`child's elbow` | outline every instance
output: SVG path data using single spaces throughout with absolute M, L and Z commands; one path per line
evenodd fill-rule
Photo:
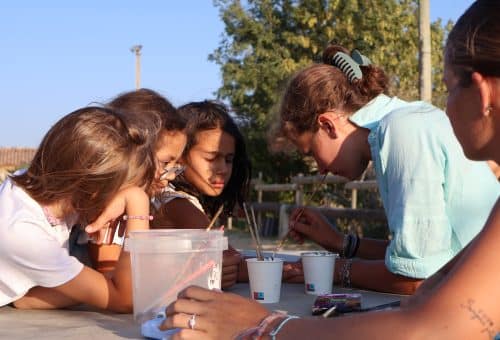
M 23 297 L 13 302 L 12 305 L 17 309 L 27 310 L 40 309 L 52 309 L 57 308 L 50 305 L 37 303 L 37 301 L 36 300 Z
M 109 305 L 107 309 L 111 311 L 116 313 L 129 314 L 133 312 L 133 304 L 132 299 L 122 298 L 124 299 L 119 299 L 119 301 L 115 301 L 115 302 Z
M 22 298 L 18 300 L 13 302 L 12 305 L 17 309 L 21 309 L 25 310 L 29 309 L 33 309 L 33 307 L 27 302 L 23 299 Z

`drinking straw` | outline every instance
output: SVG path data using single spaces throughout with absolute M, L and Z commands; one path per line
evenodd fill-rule
M 212 260 L 211 260 L 198 269 L 183 280 L 179 282 L 175 282 L 173 286 L 164 294 L 158 299 L 157 299 L 145 309 L 145 313 L 146 313 L 157 307 L 163 306 L 165 300 L 169 297 L 174 294 L 181 289 L 181 288 L 197 278 L 202 275 L 209 270 L 213 268 L 217 264 Z
M 307 200 L 303 200 L 306 202 L 306 201 L 311 202 L 321 186 L 323 185 L 326 179 L 328 174 L 325 174 L 318 185 L 316 186 L 311 194 Z M 290 233 L 290 228 L 288 231 L 280 241 L 277 246 L 274 250 L 272 254 L 272 258 L 274 259 L 275 253 L 282 249 Z M 292 223 L 297 223 L 304 211 L 305 207 L 303 206 L 298 213 Z
M 217 211 L 210 222 L 206 230 L 207 231 L 211 230 L 211 229 L 215 223 L 220 214 L 222 213 L 224 205 L 222 204 L 221 204 Z
M 164 294 L 158 299 L 155 300 L 146 310 L 147 312 L 156 307 L 160 306 L 169 296 L 173 294 L 178 290 L 185 285 L 198 277 L 204 273 L 208 270 L 215 266 L 215 262 L 211 260 L 186 278 L 182 279 L 187 269 L 193 261 L 197 253 L 192 253 L 186 261 L 184 265 L 181 269 L 176 279 L 172 288 L 171 288 Z M 222 203 L 212 218 L 209 224 L 206 229 L 207 232 L 211 230 L 220 214 L 222 213 L 224 205 Z M 203 246 L 202 244 L 198 250 L 202 250 Z M 223 227 L 220 229 L 223 230 Z
M 258 259 L 259 260 L 263 260 L 263 258 L 260 252 L 260 248 L 259 247 L 258 242 L 254 233 L 253 227 L 250 219 L 246 205 L 245 201 L 243 204 L 243 207 L 247 223 L 249 227 L 251 235 L 256 247 L 256 255 Z
M 193 260 L 196 255 L 196 253 L 192 253 L 187 260 L 185 264 L 181 269 L 179 274 L 178 274 L 174 284 L 175 286 L 179 280 L 181 280 L 187 269 Z M 222 203 L 214 215 L 212 219 L 206 229 L 206 231 L 210 231 L 211 227 L 212 228 L 216 221 L 218 217 L 221 213 L 223 210 L 224 205 Z M 202 250 L 203 245 L 202 244 L 198 250 Z

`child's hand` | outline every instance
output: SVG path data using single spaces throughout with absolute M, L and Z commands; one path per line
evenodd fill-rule
M 290 216 L 290 221 L 289 226 L 290 230 L 289 235 L 297 242 L 302 243 L 305 236 L 328 250 L 333 250 L 341 248 L 343 238 L 343 234 L 338 231 L 335 227 L 331 225 L 325 217 L 318 210 L 307 208 L 296 208 Z
M 239 267 L 242 257 L 240 253 L 231 247 L 230 249 L 223 251 L 222 272 L 222 279 L 221 286 L 223 289 L 228 288 L 236 284 L 238 276 Z
M 149 197 L 144 191 L 144 190 L 138 187 L 128 187 L 118 192 L 118 193 L 105 208 L 101 215 L 97 217 L 97 219 L 88 225 L 85 229 L 87 233 L 91 234 L 108 227 L 119 217 L 123 214 L 149 216 Z M 150 221 L 127 221 L 136 224 L 142 224 L 147 223 Z
M 298 262 L 285 262 L 283 266 L 283 275 L 282 280 L 283 282 L 292 283 L 303 283 L 304 281 L 304 275 L 303 271 L 302 262 L 300 261 L 296 261 Z

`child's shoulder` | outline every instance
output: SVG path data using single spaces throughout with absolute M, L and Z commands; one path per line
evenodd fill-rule
M 41 206 L 22 189 L 14 183 L 14 182 L 11 178 L 7 178 L 0 186 L 0 215 L 3 221 L 10 220 L 13 218 L 20 219 L 18 218 L 26 219 L 43 220 L 43 212 Z
M 153 213 L 154 217 L 152 224 L 152 227 L 157 228 L 167 227 L 180 228 L 202 228 L 208 225 L 208 218 L 204 212 L 197 207 L 189 200 L 185 198 L 179 197 L 162 203 L 159 209 L 158 209 Z
M 159 197 L 153 200 L 153 204 L 158 208 L 163 205 L 167 204 L 174 201 L 179 201 L 179 199 L 183 200 L 187 200 L 192 205 L 202 212 L 205 213 L 205 212 L 199 200 L 196 196 L 180 190 L 176 190 L 173 186 L 169 186 L 164 189 Z

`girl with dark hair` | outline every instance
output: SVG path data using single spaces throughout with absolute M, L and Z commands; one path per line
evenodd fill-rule
M 245 329 L 254 327 L 255 333 L 246 332 L 248 338 L 258 337 L 282 339 L 315 338 L 363 339 L 371 338 L 398 339 L 500 339 L 500 317 L 499 292 L 500 272 L 496 255 L 500 238 L 500 199 L 496 203 L 484 227 L 478 236 L 462 253 L 462 257 L 447 264 L 448 270 L 438 285 L 425 289 L 423 284 L 415 296 L 420 298 L 400 310 L 381 311 L 328 319 L 320 318 L 294 319 L 281 315 L 273 315 L 260 304 L 233 294 L 215 292 L 192 286 L 180 294 L 180 298 L 167 309 L 168 318 L 163 327 L 184 327 L 182 331 L 176 334 L 179 338 L 198 337 L 229 339 L 238 337 Z M 476 160 L 493 160 L 500 163 L 500 48 L 500 2 L 496 0 L 477 0 L 459 19 L 449 35 L 446 47 L 444 81 L 448 90 L 447 113 L 454 131 L 467 157 Z M 196 314 L 196 329 L 188 329 L 187 319 Z M 231 322 L 226 321 L 228 315 L 232 315 Z
M 194 204 L 203 209 L 195 209 L 202 214 L 171 214 L 167 216 L 170 220 L 168 225 L 195 227 L 203 226 L 201 218 L 206 222 L 213 216 L 221 205 L 224 207 L 223 216 L 230 216 L 236 204 L 242 205 L 246 198 L 248 192 L 251 170 L 244 139 L 224 105 L 214 102 L 205 101 L 190 103 L 178 108 L 179 112 L 188 122 L 188 141 L 180 162 L 185 166 L 185 170 L 173 183 L 177 191 L 181 191 L 194 197 L 199 200 L 200 204 Z M 186 201 L 180 200 L 172 200 L 170 205 L 164 205 L 165 209 L 181 204 L 180 209 Z M 167 199 L 169 192 L 164 193 L 163 200 Z
M 207 226 L 210 220 L 221 206 L 223 207 L 223 217 L 231 216 L 236 204 L 241 206 L 245 200 L 248 192 L 251 170 L 250 162 L 248 158 L 244 139 L 235 123 L 224 105 L 210 101 L 188 103 L 178 108 L 179 113 L 188 121 L 188 142 L 180 162 L 185 168 L 184 172 L 173 182 L 173 186 L 165 189 L 155 204 L 157 217 L 152 227 L 203 228 Z M 222 287 L 228 287 L 235 283 L 238 276 L 241 258 L 238 252 L 232 248 L 224 252 L 223 267 Z
M 68 253 L 69 232 L 75 224 L 87 225 L 86 231 L 99 237 L 103 231 L 125 213 L 127 231 L 148 229 L 150 220 L 148 191 L 152 184 L 156 168 L 152 153 L 154 140 L 161 128 L 159 121 L 150 121 L 139 130 L 129 129 L 127 117 L 113 110 L 97 107 L 86 107 L 69 114 L 56 123 L 45 136 L 28 168 L 13 175 L 0 186 L 0 306 L 10 304 L 21 309 L 46 309 L 61 308 L 82 303 L 117 312 L 132 312 L 132 293 L 130 261 L 129 254 L 122 251 L 113 275 L 108 277 L 84 265 Z

